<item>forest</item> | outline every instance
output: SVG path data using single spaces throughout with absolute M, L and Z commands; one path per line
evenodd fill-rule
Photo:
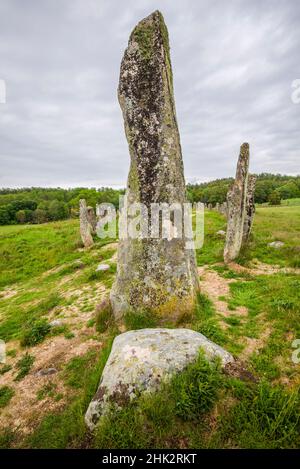
M 36 188 L 7 189 L 0 189 L 0 225 L 25 224 L 36 224 L 78 217 L 79 199 L 86 199 L 88 205 L 95 207 L 97 203 L 105 202 L 114 204 L 118 209 L 119 196 L 124 193 L 124 189 L 100 188 L 74 188 L 70 189 L 54 188 Z M 300 198 L 300 176 L 277 175 L 262 173 L 257 176 L 255 195 L 256 204 L 280 205 L 281 200 Z M 187 184 L 187 197 L 190 202 L 199 202 L 214 204 L 224 202 L 229 187 L 234 178 L 225 178 L 197 184 Z

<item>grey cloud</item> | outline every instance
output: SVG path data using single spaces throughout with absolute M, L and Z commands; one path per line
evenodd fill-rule
M 0 104 L 0 186 L 4 187 L 40 185 L 45 186 L 125 186 L 128 170 L 129 158 L 121 114 L 117 101 L 117 88 L 120 62 L 131 31 L 137 21 L 159 7 L 165 16 L 170 36 L 178 120 L 181 133 L 186 180 L 200 181 L 233 175 L 240 143 L 249 140 L 251 147 L 251 171 L 259 172 L 299 173 L 300 105 L 293 104 L 290 97 L 292 80 L 300 77 L 299 61 L 300 39 L 300 3 L 293 1 L 260 1 L 234 0 L 230 2 L 189 0 L 184 2 L 143 0 L 122 2 L 113 0 L 2 0 L 0 6 L 0 78 L 5 79 L 7 87 L 7 104 Z

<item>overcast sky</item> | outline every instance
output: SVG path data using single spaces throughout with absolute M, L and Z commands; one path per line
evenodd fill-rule
M 266 172 L 292 174 L 300 173 L 299 163 L 300 151 L 300 104 L 293 104 L 291 97 L 293 80 L 300 78 L 300 0 L 294 0 L 218 0 L 125 0 L 0 0 L 0 79 L 5 80 L 7 93 L 6 104 L 0 104 L 0 187 L 47 186 L 75 187 L 125 186 L 129 164 L 129 154 L 116 92 L 118 83 L 120 63 L 130 32 L 138 21 L 156 9 L 162 12 L 169 30 L 177 112 L 182 144 L 186 181 L 202 181 L 234 175 L 240 143 L 246 141 L 250 142 L 251 159 L 250 168 L 252 172 Z

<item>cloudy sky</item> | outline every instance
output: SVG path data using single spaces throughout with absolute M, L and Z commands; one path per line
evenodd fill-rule
M 0 187 L 45 186 L 125 186 L 130 159 L 116 95 L 120 63 L 130 32 L 138 21 L 156 9 L 162 10 L 169 30 L 174 78 L 177 114 L 181 136 L 186 179 L 191 182 L 230 176 L 234 174 L 240 144 L 244 141 L 250 142 L 252 172 L 267 172 L 293 174 L 300 173 L 299 161 L 300 153 L 300 105 L 291 101 L 292 81 L 300 77 L 300 0 L 180 0 L 0 0 L 0 78 L 6 82 L 6 104 L 0 104 Z

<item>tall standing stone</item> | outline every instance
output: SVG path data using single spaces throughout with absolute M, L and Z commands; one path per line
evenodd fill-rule
M 122 111 L 131 160 L 126 192 L 128 205 L 141 201 L 150 212 L 151 203 L 176 203 L 183 204 L 186 200 L 185 183 L 179 133 L 176 118 L 171 64 L 170 59 L 168 33 L 162 14 L 156 11 L 136 25 L 131 35 L 121 65 L 118 97 Z M 163 316 L 170 314 L 174 316 L 182 312 L 193 309 L 198 283 L 194 250 L 185 249 L 185 237 L 169 240 L 160 238 L 151 238 L 136 239 L 130 238 L 120 240 L 118 251 L 118 267 L 117 276 L 111 292 L 111 303 L 116 318 L 120 318 L 128 310 L 136 311 L 145 308 Z
M 92 234 L 96 234 L 96 227 L 97 223 L 95 211 L 93 207 L 89 206 L 87 208 L 87 212 L 88 220 L 91 226 Z
M 93 228 L 90 221 L 90 216 L 86 203 L 85 199 L 80 199 L 79 203 L 80 209 L 80 214 L 79 212 L 80 220 L 80 233 L 81 237 L 84 247 L 88 247 L 92 246 L 94 242 L 93 241 L 92 232 L 93 234 Z
M 248 179 L 248 183 L 246 199 L 246 203 L 245 216 L 243 234 L 242 244 L 246 244 L 248 242 L 252 228 L 253 223 L 254 219 L 255 209 L 255 202 L 254 197 L 256 182 L 256 176 L 254 175 L 249 175 Z
M 248 182 L 249 158 L 249 143 L 243 143 L 240 149 L 240 153 L 238 161 L 235 180 L 227 194 L 227 199 L 228 215 L 226 239 L 224 253 L 224 261 L 227 263 L 236 259 L 239 254 L 242 245 L 244 229 L 244 225 L 246 209 L 246 201 Z

